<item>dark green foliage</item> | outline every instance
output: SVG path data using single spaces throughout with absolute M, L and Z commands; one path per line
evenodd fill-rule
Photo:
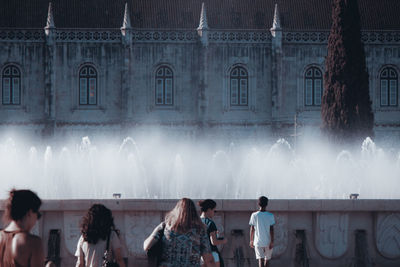
M 326 71 L 324 75 L 324 92 L 322 100 L 322 130 L 328 137 L 336 141 L 350 141 L 367 137 L 373 135 L 373 114 L 371 108 L 371 102 L 369 92 L 369 76 L 366 67 L 364 47 L 361 41 L 360 22 L 357 0 L 334 0 L 332 15 L 333 20 L 330 34 L 328 42 L 328 54 L 326 60 Z

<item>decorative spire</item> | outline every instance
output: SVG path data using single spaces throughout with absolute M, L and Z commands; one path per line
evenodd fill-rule
M 49 4 L 47 20 L 45 28 L 45 32 L 47 36 L 48 34 L 49 36 L 50 30 L 55 29 L 55 25 L 53 17 L 52 7 L 52 3 L 50 1 Z
M 279 30 L 281 29 L 280 16 L 277 3 L 275 5 L 274 17 L 273 20 L 273 24 L 271 30 Z
M 207 30 L 209 29 L 207 19 L 206 10 L 204 2 L 203 1 L 202 5 L 200 21 L 199 25 L 197 29 L 198 30 Z
M 125 6 L 125 10 L 124 15 L 123 24 L 121 28 L 121 30 L 130 29 L 131 29 L 131 22 L 129 13 L 128 4 L 126 1 Z

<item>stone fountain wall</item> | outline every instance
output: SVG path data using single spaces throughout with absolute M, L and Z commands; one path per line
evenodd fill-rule
M 277 223 L 275 227 L 275 247 L 271 266 L 400 266 L 400 200 L 359 200 L 270 200 L 269 210 L 275 214 Z M 129 266 L 146 266 L 146 257 L 142 248 L 143 241 L 169 210 L 174 207 L 176 200 L 120 200 L 45 200 L 42 208 L 44 216 L 32 231 L 42 237 L 47 255 L 55 257 L 60 256 L 61 266 L 74 266 L 75 262 L 74 254 L 79 236 L 79 221 L 93 203 L 101 203 L 112 209 L 117 228 L 120 229 L 126 248 Z M 249 229 L 248 222 L 251 212 L 257 209 L 256 200 L 218 200 L 215 221 L 220 232 L 230 241 L 221 250 L 227 266 L 257 266 L 253 250 L 249 246 Z

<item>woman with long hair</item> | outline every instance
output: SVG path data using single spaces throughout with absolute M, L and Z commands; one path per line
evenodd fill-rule
M 209 238 L 212 254 L 217 267 L 224 266 L 223 260 L 217 247 L 217 245 L 226 244 L 228 239 L 220 239 L 217 235 L 218 231 L 216 225 L 212 219 L 214 217 L 216 210 L 216 202 L 211 199 L 206 199 L 198 202 L 201 209 L 201 213 L 200 217 L 202 221 L 207 227 L 207 233 Z
M 38 196 L 33 192 L 29 190 L 18 190 L 12 189 L 9 194 L 9 197 L 6 203 L 6 207 L 4 216 L 4 220 L 9 222 L 8 226 L 3 230 L 0 231 L 0 266 L 5 267 L 22 267 L 26 266 L 33 267 L 42 267 L 45 265 L 44 256 L 44 252 L 41 238 L 30 233 L 30 232 L 42 215 L 39 210 L 42 202 Z
M 91 207 L 83 218 L 81 224 L 81 236 L 78 242 L 75 254 L 77 258 L 76 267 L 101 267 L 103 262 L 103 257 L 107 248 L 107 242 L 109 245 L 109 250 L 113 257 L 120 267 L 125 267 L 122 255 L 122 245 L 115 231 L 114 222 L 111 210 L 110 210 L 101 204 L 93 204 Z
M 202 256 L 207 266 L 215 266 L 210 247 L 205 227 L 200 218 L 197 212 L 195 205 L 191 199 L 187 198 L 182 198 L 170 212 L 166 216 L 165 221 L 156 227 L 153 232 L 144 242 L 144 251 L 150 249 L 157 241 L 160 237 L 159 232 L 163 230 L 162 241 L 163 246 L 161 260 L 159 266 L 172 267 L 200 267 L 200 259 Z

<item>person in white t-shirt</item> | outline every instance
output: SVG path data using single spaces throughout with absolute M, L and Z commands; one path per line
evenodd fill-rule
M 255 249 L 256 258 L 259 262 L 259 267 L 268 267 L 268 262 L 272 256 L 274 237 L 274 229 L 273 227 L 275 223 L 274 215 L 272 213 L 265 211 L 268 204 L 268 198 L 262 195 L 258 200 L 259 210 L 252 213 L 249 223 L 250 227 L 250 247 Z

